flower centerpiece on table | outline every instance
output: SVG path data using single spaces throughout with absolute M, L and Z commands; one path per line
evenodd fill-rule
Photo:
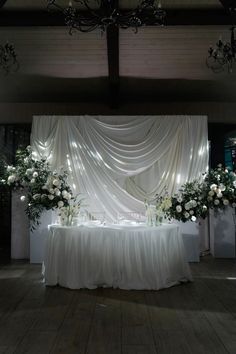
M 169 218 L 173 218 L 179 221 L 185 222 L 190 221 L 195 221 L 199 218 L 206 218 L 208 211 L 208 204 L 206 198 L 205 188 L 203 184 L 197 180 L 193 180 L 195 181 L 185 183 L 181 188 L 177 194 L 172 197 L 172 206 L 169 208 L 168 213 Z
M 151 226 L 155 225 L 156 215 L 156 206 L 150 202 L 145 199 L 144 203 L 145 209 L 146 222 L 147 226 Z
M 170 195 L 169 197 L 168 192 L 166 189 L 164 195 L 157 195 L 156 198 L 156 225 L 161 225 L 163 221 L 164 218 L 167 218 L 169 209 L 170 209 L 172 205 L 172 201 Z
M 79 198 L 78 194 L 77 196 L 73 197 L 69 200 L 68 204 L 63 206 L 59 207 L 58 215 L 60 218 L 60 222 L 62 226 L 71 226 L 73 223 L 73 219 L 79 215 L 80 210 L 82 202 L 83 199 L 79 199 Z
M 164 195 L 156 195 L 156 198 L 149 202 L 145 199 L 146 218 L 146 222 L 148 226 L 157 226 L 162 224 L 163 220 L 167 215 L 167 213 L 172 204 L 171 199 L 169 196 L 167 191 L 165 189 L 165 191 Z
M 229 205 L 235 208 L 236 206 L 236 174 L 228 169 L 223 167 L 221 163 L 214 169 L 210 169 L 208 173 L 206 174 L 204 182 L 204 186 L 208 204 L 210 209 L 211 208 L 217 211 L 223 209 Z
M 64 206 L 68 206 L 71 198 L 73 197 L 71 189 L 67 182 L 67 172 L 63 171 L 60 173 L 51 170 L 50 166 L 46 159 L 47 158 L 35 159 L 30 145 L 26 149 L 17 151 L 16 156 L 16 166 L 6 166 L 0 181 L 1 184 L 7 185 L 14 190 L 22 190 L 21 200 L 27 202 L 26 213 L 31 223 L 31 229 L 35 229 L 36 225 L 38 225 L 41 214 L 45 210 L 60 208 Z

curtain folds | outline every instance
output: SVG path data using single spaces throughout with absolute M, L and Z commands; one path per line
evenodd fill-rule
M 45 156 L 49 159 L 54 169 L 58 169 L 63 165 L 70 173 L 70 182 L 75 192 L 80 192 L 86 196 L 86 203 L 91 211 L 105 211 L 108 219 L 114 222 L 117 218 L 117 214 L 131 211 L 144 212 L 143 202 L 145 198 L 152 199 L 157 194 L 161 193 L 165 187 L 173 194 L 185 182 L 201 176 L 207 169 L 208 165 L 207 124 L 207 117 L 201 116 L 153 116 L 131 117 L 125 122 L 124 117 L 78 116 L 69 117 L 61 116 L 36 116 L 33 120 L 31 139 L 31 144 L 37 156 Z

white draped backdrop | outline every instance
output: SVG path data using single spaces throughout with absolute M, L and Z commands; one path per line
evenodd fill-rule
M 139 212 L 144 213 L 144 199 L 152 199 L 157 194 L 161 194 L 166 186 L 171 195 L 177 191 L 182 184 L 197 178 L 201 178 L 203 172 L 208 169 L 208 149 L 207 116 L 201 116 L 117 116 L 109 117 L 95 116 L 35 116 L 33 120 L 31 143 L 36 156 L 44 156 L 50 159 L 53 169 L 59 170 L 62 165 L 69 171 L 71 185 L 75 193 L 81 192 L 86 198 L 87 209 L 95 212 L 105 212 L 107 220 L 116 222 L 118 213 L 131 212 Z

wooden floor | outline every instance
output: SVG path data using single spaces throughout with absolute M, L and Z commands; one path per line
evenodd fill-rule
M 181 353 L 231 353 L 236 354 L 236 260 L 217 260 L 210 257 L 204 257 L 199 264 L 192 264 L 191 268 L 194 276 L 194 282 L 159 291 L 129 291 L 108 289 L 86 290 L 70 290 L 58 287 L 45 287 L 42 281 L 40 266 L 23 263 L 17 263 L 0 266 L 0 353 L 43 353 L 72 353 L 107 354 L 120 353 L 124 354 Z

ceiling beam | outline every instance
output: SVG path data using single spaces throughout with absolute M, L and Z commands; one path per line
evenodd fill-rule
M 166 26 L 205 25 L 231 25 L 232 23 L 230 16 L 224 8 L 220 9 L 195 9 L 168 9 L 167 11 Z M 0 13 L 0 27 L 11 26 L 64 26 L 64 17 L 62 13 L 53 13 L 45 11 L 12 11 L 3 9 Z
M 107 55 L 108 59 L 109 89 L 109 98 L 110 104 L 112 108 L 116 108 L 118 107 L 119 99 L 119 88 L 120 84 L 119 77 L 119 29 L 118 27 L 114 25 L 109 25 L 106 32 L 107 44 Z

